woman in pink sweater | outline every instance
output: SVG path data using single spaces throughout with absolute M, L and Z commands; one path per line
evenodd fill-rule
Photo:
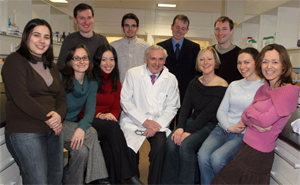
M 222 169 L 212 182 L 212 184 L 269 184 L 271 170 L 274 157 L 274 149 L 276 145 L 276 140 L 294 111 L 296 111 L 299 92 L 299 87 L 294 85 L 291 78 L 292 68 L 288 53 L 282 45 L 272 44 L 263 48 L 261 52 L 257 57 L 256 69 L 259 75 L 263 77 L 266 81 L 264 85 L 259 88 L 255 96 L 253 101 L 247 109 L 243 112 L 241 122 L 243 122 L 247 128 L 243 140 L 244 141 L 236 157 Z

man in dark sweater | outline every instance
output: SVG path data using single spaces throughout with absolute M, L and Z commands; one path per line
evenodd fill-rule
M 180 94 L 180 101 L 182 104 L 185 94 L 186 90 L 190 81 L 194 78 L 196 74 L 195 65 L 197 56 L 200 50 L 200 45 L 185 38 L 184 37 L 187 32 L 188 32 L 189 28 L 189 20 L 187 16 L 179 14 L 179 15 L 175 16 L 171 25 L 172 34 L 173 36 L 169 39 L 164 41 L 157 44 L 163 47 L 167 52 L 168 56 L 166 60 L 165 66 L 168 68 L 171 73 L 175 75 L 178 81 L 179 88 Z M 173 130 L 174 122 L 170 124 L 170 129 Z M 176 117 L 178 119 L 179 110 Z
M 104 44 L 108 44 L 108 42 L 105 36 L 96 33 L 92 31 L 92 29 L 94 21 L 94 13 L 93 9 L 90 5 L 83 3 L 81 3 L 75 7 L 73 12 L 74 16 L 73 18 L 75 23 L 78 25 L 79 31 L 71 34 L 66 37 L 62 45 L 58 59 L 57 64 L 58 69 L 59 69 L 63 68 L 65 64 L 65 60 L 67 55 L 67 51 L 71 48 L 75 46 L 80 43 L 82 43 L 87 46 L 91 58 L 93 56 L 95 52 L 98 47 Z
M 234 31 L 234 26 L 233 21 L 229 18 L 225 16 L 222 16 L 215 21 L 214 26 L 214 34 L 217 40 L 218 44 L 214 45 L 213 47 L 217 50 L 221 63 L 219 67 L 219 69 L 215 69 L 215 74 L 221 77 L 226 80 L 229 84 L 233 81 L 238 80 L 243 78 L 241 74 L 239 72 L 237 68 L 237 62 L 238 52 L 242 49 L 237 46 L 232 44 L 231 41 L 231 36 L 233 35 Z

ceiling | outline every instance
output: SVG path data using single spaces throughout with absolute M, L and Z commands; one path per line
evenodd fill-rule
M 95 7 L 106 8 L 114 8 L 137 9 L 147 9 L 164 10 L 187 11 L 204 12 L 208 12 L 221 13 L 222 9 L 222 2 L 226 0 L 86 0 L 85 2 L 92 5 L 95 5 Z M 291 0 L 228 0 L 226 1 L 238 2 L 245 1 L 245 14 L 252 15 L 259 14 L 278 6 L 287 2 Z M 177 4 L 177 8 L 158 8 L 157 5 L 159 3 Z M 67 4 L 59 4 L 55 3 L 54 6 L 67 6 Z M 78 1 L 78 3 L 83 2 L 82 0 L 67 0 L 70 1 Z M 46 0 L 44 1 L 50 1 Z

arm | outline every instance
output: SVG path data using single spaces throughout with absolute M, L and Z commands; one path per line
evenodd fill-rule
M 67 99 L 66 95 L 61 79 L 58 71 L 56 67 L 57 66 L 53 66 L 55 72 L 53 74 L 54 79 L 59 81 L 60 86 L 60 90 L 58 94 L 55 96 L 56 100 L 56 112 L 60 115 L 62 120 L 64 119 L 66 113 L 67 107 Z
M 191 114 L 193 108 L 192 105 L 192 100 L 191 98 L 193 93 L 192 92 L 192 88 L 194 81 L 193 79 L 189 84 L 184 97 L 183 102 L 181 107 L 179 116 L 177 124 L 177 128 L 182 128 L 184 131 L 185 125 L 187 120 Z
M 28 115 L 38 120 L 45 121 L 49 119 L 46 115 L 50 112 L 46 110 L 43 105 L 36 101 L 30 94 L 28 87 L 27 80 L 27 76 L 29 65 L 27 60 L 23 57 L 14 53 L 13 55 L 8 56 L 6 61 L 2 69 L 2 75 L 5 86 L 7 98 L 12 100 L 17 107 L 22 111 Z
M 170 86 L 168 90 L 167 99 L 165 100 L 166 104 L 166 105 L 163 110 L 161 116 L 154 120 L 155 121 L 163 128 L 168 128 L 170 123 L 175 116 L 180 106 L 180 98 L 179 94 L 178 83 L 176 78 L 173 78 Z
M 230 99 L 231 89 L 231 85 L 229 85 L 228 89 L 227 89 L 225 94 L 219 107 L 217 113 L 217 118 L 221 127 L 225 130 L 228 131 L 228 128 L 231 126 L 228 120 L 228 113 L 230 106 Z
M 84 131 L 90 127 L 94 117 L 95 112 L 96 100 L 97 89 L 98 87 L 96 82 L 92 81 L 91 80 L 91 85 L 90 89 L 86 102 L 86 108 L 84 113 L 84 117 L 79 121 L 77 128 L 81 128 Z
M 112 107 L 111 108 L 111 112 L 115 117 L 117 120 L 120 114 L 120 97 L 121 89 L 121 85 L 120 81 L 118 81 L 117 86 L 117 91 L 115 93 L 114 103 Z
M 142 111 L 138 110 L 134 103 L 134 98 L 133 96 L 134 92 L 133 75 L 131 71 L 127 71 L 126 74 L 123 86 L 121 92 L 121 105 L 125 114 L 133 121 L 133 123 L 140 127 L 144 126 L 142 124 L 147 120 L 148 116 L 143 113 Z

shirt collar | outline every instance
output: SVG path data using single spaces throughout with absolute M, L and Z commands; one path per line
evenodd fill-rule
M 177 43 L 173 38 L 172 36 L 172 40 L 171 38 L 172 42 L 172 44 L 174 51 L 176 50 L 176 46 L 175 46 Z M 180 46 L 179 45 L 179 50 L 181 50 L 183 44 L 184 38 L 179 42 L 178 43 Z

